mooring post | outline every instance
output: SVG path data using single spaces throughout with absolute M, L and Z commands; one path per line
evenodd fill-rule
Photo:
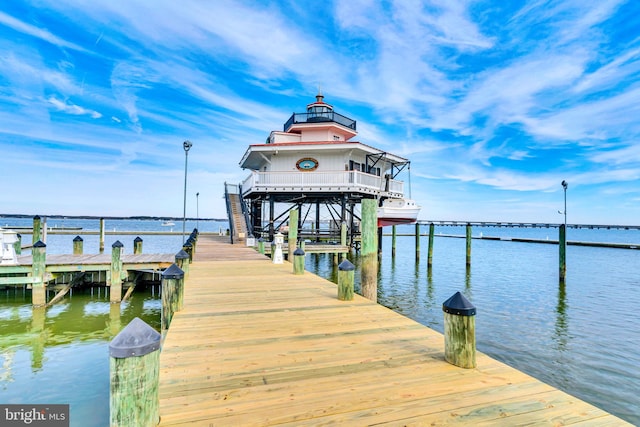
M 455 294 L 443 303 L 444 319 L 445 360 L 453 365 L 465 368 L 476 368 L 476 363 L 475 316 L 476 312 L 475 306 L 468 301 L 460 292 L 456 292 Z
M 46 304 L 46 286 L 45 282 L 46 266 L 46 244 L 39 240 L 33 244 L 32 251 L 32 276 L 34 280 L 32 284 L 32 306 L 42 306 Z
M 165 280 L 175 280 L 174 289 L 174 294 L 171 300 L 171 318 L 175 312 L 182 310 L 184 303 L 184 281 L 185 275 L 183 270 L 179 268 L 176 264 L 173 264 L 162 273 L 163 284 Z
M 420 256 L 420 224 L 416 221 L 415 228 L 415 258 L 416 262 L 419 262 Z
M 187 238 L 187 240 L 184 244 L 183 242 L 182 250 L 188 254 L 189 256 L 189 263 L 191 263 L 193 258 L 192 248 L 193 248 L 192 244 Z
M 372 301 L 377 302 L 377 284 L 378 262 L 377 250 L 378 246 L 377 219 L 377 204 L 375 199 L 363 199 L 361 209 L 361 250 L 362 260 L 361 283 L 362 295 Z
M 278 232 L 274 237 L 275 249 L 274 253 L 272 257 L 272 263 L 277 264 L 283 264 L 283 252 L 284 236 L 282 233 Z M 273 250 L 273 245 L 272 248 Z
M 296 250 L 297 245 L 298 231 L 298 223 L 299 213 L 298 209 L 291 209 L 289 212 L 289 217 L 288 240 L 288 260 L 292 261 L 294 258 L 294 254 Z
M 561 283 L 564 283 L 566 278 L 566 229 L 564 224 L 559 225 L 559 279 Z
M 258 240 L 258 252 L 263 255 L 265 254 L 265 251 L 264 240 L 261 236 Z
M 82 237 L 78 235 L 73 240 L 73 255 L 82 255 L 83 253 L 83 241 Z
M 105 222 L 104 218 L 100 218 L 99 223 L 99 253 L 104 253 L 105 241 Z
M 142 254 L 143 248 L 143 239 L 140 237 L 138 236 L 134 239 L 133 244 L 134 242 L 133 249 L 133 253 L 136 254 Z
M 340 242 L 341 246 L 347 246 L 347 225 L 346 221 L 342 221 L 341 226 L 341 233 Z M 346 253 L 342 253 L 342 260 L 346 259 L 347 255 Z
M 169 328 L 172 318 L 178 305 L 178 292 L 179 280 L 184 278 L 184 272 L 178 268 L 174 263 L 172 266 L 167 269 L 162 273 L 161 288 L 161 299 L 162 303 L 161 320 L 161 330 L 163 337 Z M 171 268 L 175 265 L 175 269 Z
M 301 248 L 297 248 L 293 253 L 293 274 L 300 275 L 304 274 L 305 268 L 305 252 Z
M 472 227 L 470 223 L 467 223 L 466 228 L 466 265 L 468 268 L 471 264 L 471 250 L 472 244 L 471 246 L 472 238 Z
M 396 229 L 396 225 L 392 225 L 392 253 L 391 251 L 392 258 L 395 258 L 396 254 L 396 238 L 397 234 Z
M 435 227 L 433 223 L 429 223 L 429 231 L 428 252 L 428 269 L 432 269 L 433 257 L 434 235 L 434 233 Z
M 175 263 L 184 273 L 184 275 L 185 279 L 189 277 L 189 256 L 184 250 L 180 250 L 175 256 Z
M 16 240 L 13 244 L 14 250 L 17 256 L 21 254 L 22 244 L 22 238 L 21 234 L 17 233 L 16 236 Z
M 161 335 L 142 320 L 136 317 L 109 343 L 110 367 L 110 427 L 155 426 L 159 423 L 159 375 L 160 347 Z
M 338 299 L 344 301 L 348 301 L 353 300 L 354 292 L 354 280 L 355 266 L 349 261 L 346 259 L 342 261 L 338 267 Z
M 110 276 L 110 303 L 119 303 L 122 298 L 122 262 L 121 257 L 123 245 L 120 241 L 115 241 L 112 246 Z
M 37 215 L 33 217 L 32 239 L 32 244 L 33 246 L 36 242 L 41 241 L 42 237 L 41 230 L 41 217 Z

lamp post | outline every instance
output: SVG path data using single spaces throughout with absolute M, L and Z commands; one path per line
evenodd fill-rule
M 566 197 L 566 193 L 568 185 L 568 184 L 564 179 L 561 184 L 563 188 L 564 192 L 564 220 L 565 230 L 566 228 L 567 222 L 567 218 Z
M 199 229 L 199 192 L 197 192 L 196 195 L 196 205 L 197 211 L 196 218 L 197 216 L 196 223 L 196 228 Z
M 563 188 L 564 192 L 564 224 L 560 227 L 559 240 L 559 275 L 560 283 L 563 284 L 565 283 L 566 271 L 566 248 L 567 244 L 566 237 L 567 217 L 566 198 L 566 192 L 568 184 L 564 179 L 561 184 Z
M 183 146 L 185 153 L 185 167 L 184 188 L 184 192 L 183 215 L 183 225 L 182 229 L 183 239 L 183 245 L 185 242 L 185 237 L 186 215 L 186 203 L 187 181 L 187 171 L 188 153 L 193 144 L 189 140 L 183 141 Z

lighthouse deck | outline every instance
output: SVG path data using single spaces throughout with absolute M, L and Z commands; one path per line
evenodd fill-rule
M 163 344 L 160 359 L 160 426 L 275 425 L 541 425 L 620 426 L 629 424 L 577 398 L 558 390 L 481 353 L 477 357 L 477 369 L 462 369 L 444 361 L 444 340 L 441 334 L 358 295 L 351 301 L 338 301 L 336 285 L 313 274 L 293 275 L 291 263 L 274 264 L 251 248 L 220 242 L 204 235 L 198 242 L 198 248 L 185 283 L 184 308 L 175 313 Z

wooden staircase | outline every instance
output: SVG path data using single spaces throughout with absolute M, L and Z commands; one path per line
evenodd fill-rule
M 246 222 L 244 216 L 242 212 L 240 194 L 228 194 L 229 201 L 229 205 L 231 212 L 228 212 L 229 218 L 233 225 L 233 241 L 238 242 L 245 241 L 247 235 L 247 231 Z

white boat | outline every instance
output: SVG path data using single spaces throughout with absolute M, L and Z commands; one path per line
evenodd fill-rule
M 171 221 L 165 221 L 160 225 L 162 226 L 171 227 L 175 226 L 175 223 Z
M 378 209 L 378 227 L 393 225 L 415 223 L 421 208 L 414 200 L 401 198 L 387 198 L 382 201 L 382 205 Z

